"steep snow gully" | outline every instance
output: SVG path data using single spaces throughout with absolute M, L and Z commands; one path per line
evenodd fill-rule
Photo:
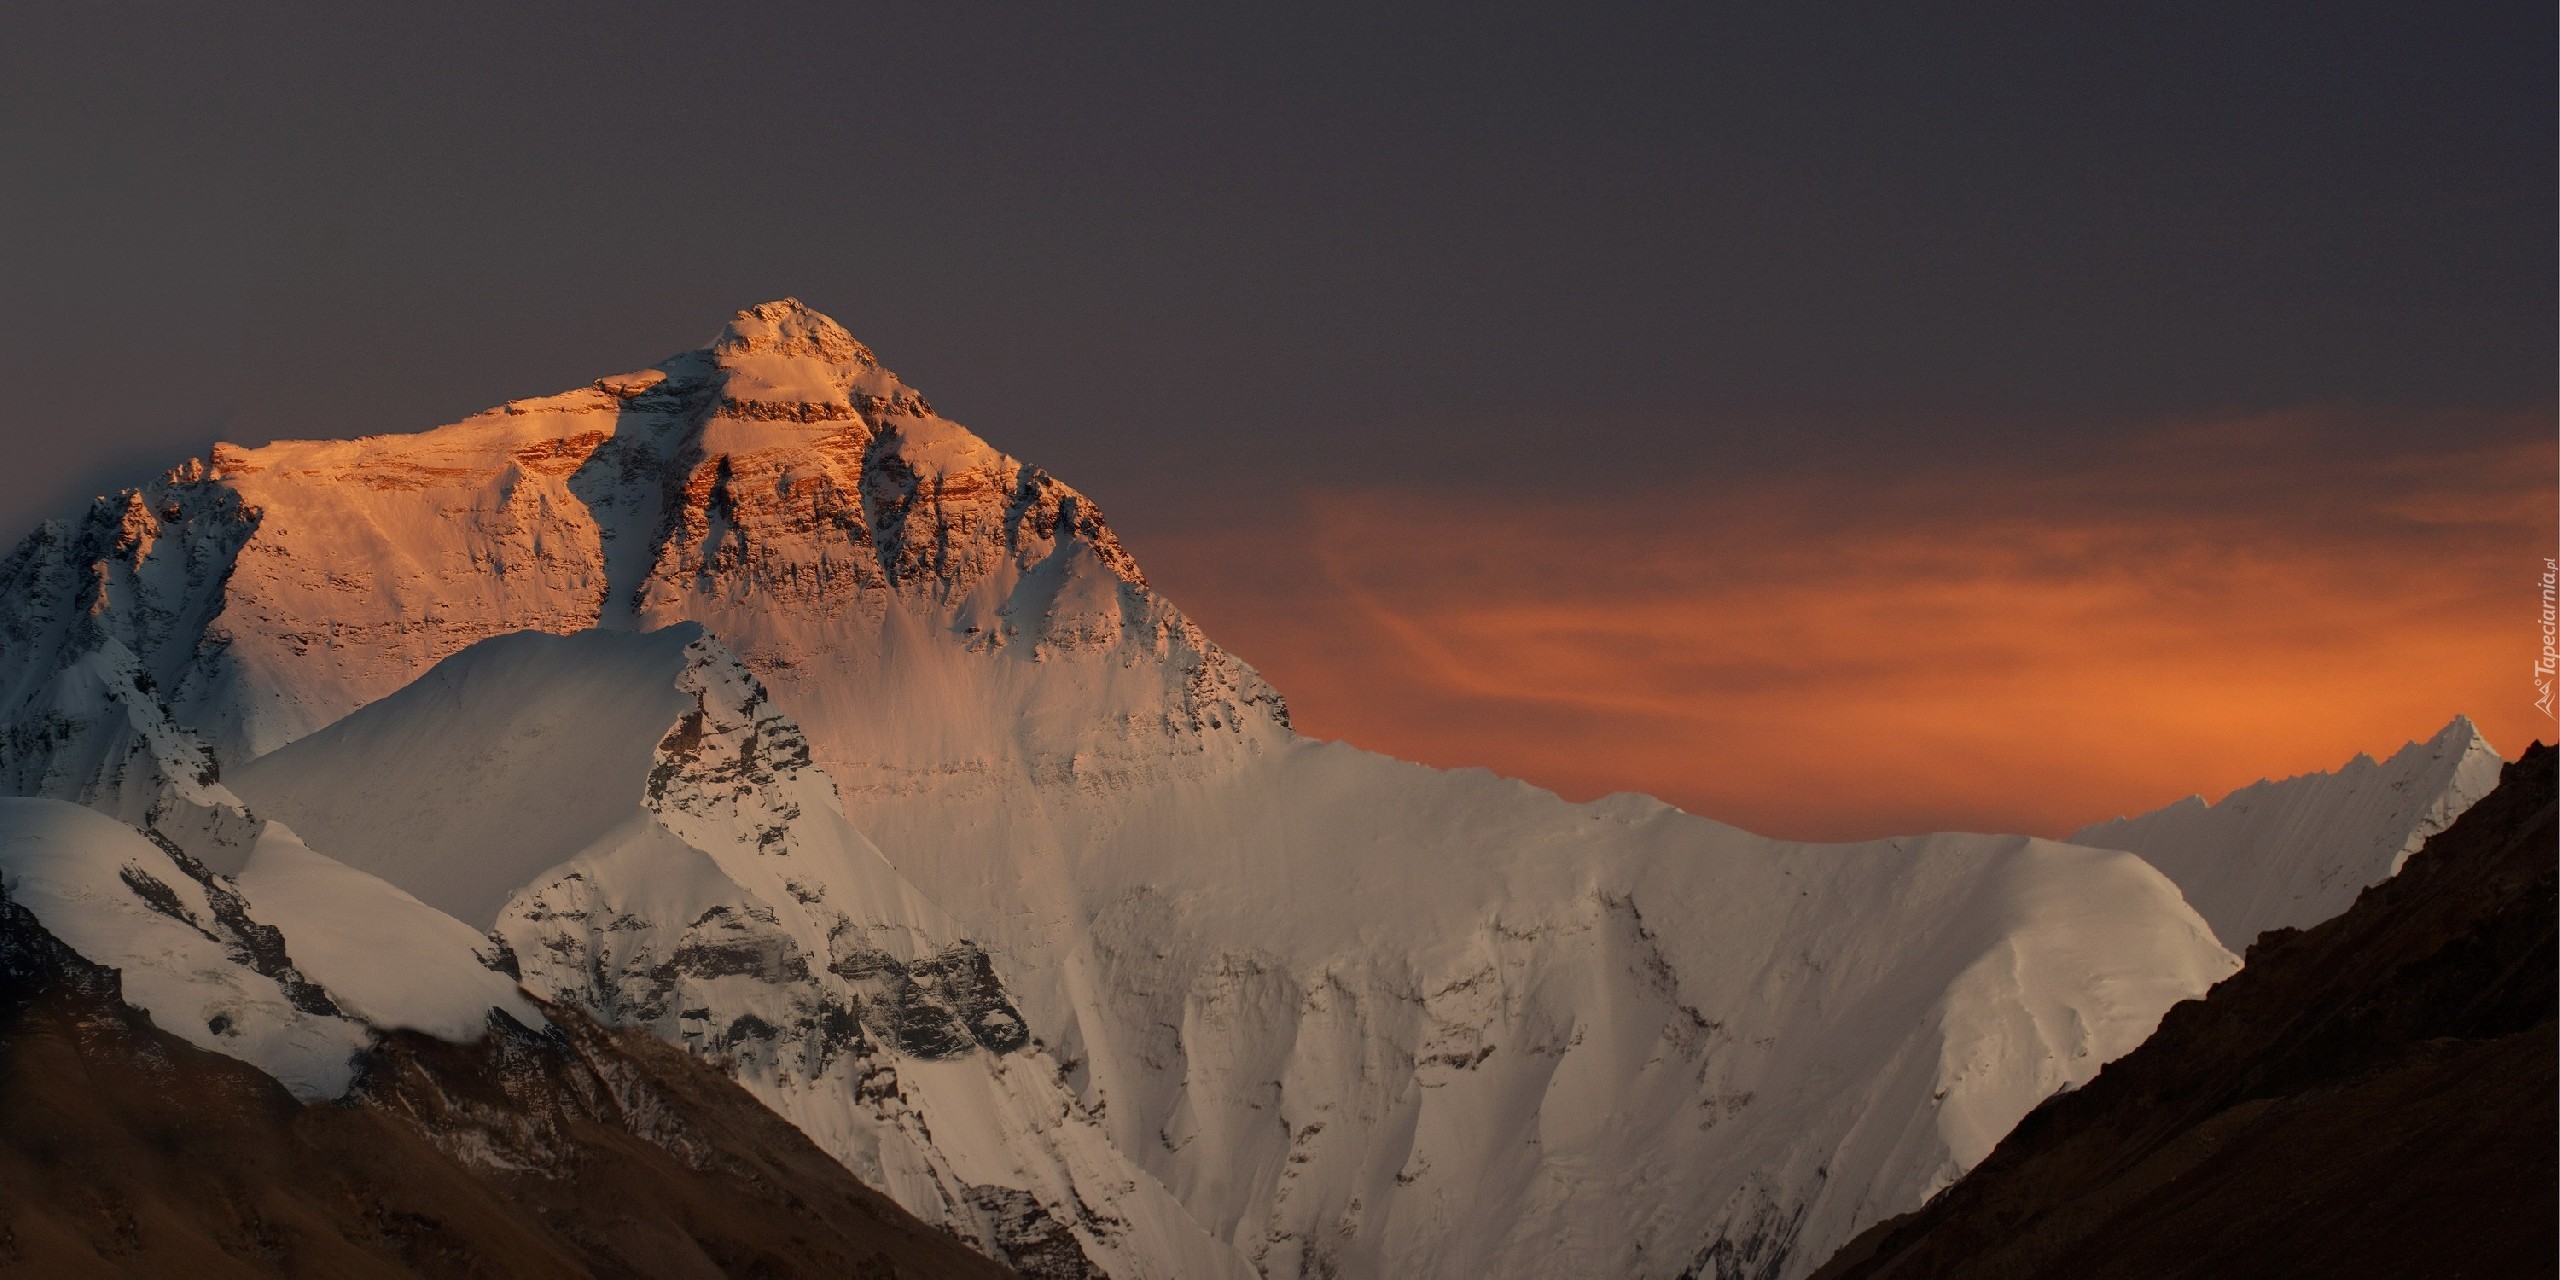
M 346 1089 L 352 1052 L 396 1029 L 467 1041 L 492 1019 L 539 1024 L 521 990 L 611 1026 L 642 1028 L 720 1067 L 872 1187 L 1027 1274 L 1132 1277 L 1802 1276 L 1853 1234 L 1949 1185 L 2034 1106 L 2142 1042 L 2168 1008 L 2230 975 L 2254 930 L 2333 914 L 2484 790 L 2497 762 L 2464 721 L 2396 758 L 2084 830 L 2076 843 L 1951 833 L 1832 847 L 1769 840 L 1630 795 L 1581 806 L 1480 771 L 1441 772 L 1294 734 L 1280 696 L 1154 591 L 1088 498 L 943 418 L 834 322 L 788 299 L 742 311 L 706 349 L 413 435 L 231 447 L 29 534 L 0 567 L 0 780 L 0 884 L 73 949 L 123 972 L 126 998 L 187 1041 L 255 1064 L 307 1098 Z

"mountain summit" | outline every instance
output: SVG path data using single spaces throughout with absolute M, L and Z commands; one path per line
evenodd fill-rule
M 994 754 L 1027 726 L 970 714 L 998 703 L 940 687 L 1006 670 L 943 653 L 948 646 L 1032 657 L 1111 651 L 1107 713 L 1162 740 L 1211 724 L 1231 734 L 1286 721 L 1278 695 L 1154 594 L 1092 500 L 940 417 L 832 320 L 788 299 L 740 312 L 711 346 L 559 395 L 522 400 L 419 434 L 228 447 L 71 522 L 46 524 L 0 566 L 12 603 L 0 625 L 15 650 L 43 655 L 8 675 L 39 680 L 103 635 L 124 645 L 170 706 L 226 760 L 252 759 L 385 695 L 472 641 L 517 629 L 650 628 L 689 618 L 706 623 L 758 674 L 801 696 L 834 704 L 847 677 L 871 687 L 860 742 L 821 729 L 824 762 L 867 772 L 916 755 L 905 727 L 928 720 L 932 737 L 971 732 Z M 1043 723 L 1020 748 L 1035 754 L 1116 754 L 1121 739 Z
M 265 1062 L 219 1012 L 233 999 L 319 1095 L 348 1046 L 381 1031 L 341 942 L 373 917 L 399 920 L 452 998 L 495 1006 L 488 973 L 607 1026 L 644 1029 L 719 1066 L 873 1187 L 1030 1275 L 1799 1277 L 1841 1241 L 1949 1185 L 2041 1098 L 2082 1083 L 2238 964 L 2168 878 L 2139 856 L 2022 837 L 1944 834 L 1830 847 L 1769 840 L 1630 795 L 1581 806 L 1481 771 L 1441 772 L 1295 734 L 1279 695 L 1154 591 L 1089 498 L 941 416 L 833 321 L 787 299 L 741 311 L 708 347 L 417 434 L 231 448 L 29 535 L 0 565 L 0 778 L 19 794 L 80 802 L 126 824 L 133 839 L 3 845 L 68 888 L 27 904 L 39 917 L 119 922 L 102 945 L 165 935 L 225 964 L 166 991 L 201 1046 Z M 314 911 L 319 883 L 368 908 Z
M 869 349 L 854 339 L 840 324 L 792 297 L 754 305 L 737 313 L 710 347 L 712 354 L 725 360 L 755 354 L 810 358 L 836 364 L 876 367 L 878 362 Z

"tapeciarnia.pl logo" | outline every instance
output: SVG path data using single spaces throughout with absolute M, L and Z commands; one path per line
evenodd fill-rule
M 2560 653 L 2555 653 L 2555 636 L 2560 634 L 2560 623 L 2555 620 L 2555 589 L 2560 587 L 2560 559 L 2546 557 L 2545 570 L 2540 579 L 2541 600 L 2540 613 L 2541 650 L 2534 667 L 2534 680 L 2537 693 L 2536 708 L 2548 717 L 2554 714 L 2554 668 L 2560 668 Z

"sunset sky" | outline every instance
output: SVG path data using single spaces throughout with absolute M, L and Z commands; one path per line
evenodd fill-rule
M 2046 831 L 2398 747 L 2467 712 L 2507 755 L 2553 730 L 2531 707 L 2542 557 L 2554 554 L 2554 20 L 2547 2 L 2433 7 L 2313 4 L 1756 9 L 1693 5 L 1137 7 L 1038 12 L 943 6 L 441 6 L 432 16 L 63 6 L 25 15 L 0 61 L 1 376 L 10 388 L 0 515 L 10 530 L 226 440 L 413 430 L 696 346 L 737 306 L 791 293 L 841 319 L 947 414 L 1097 497 L 1159 585 L 1290 695 L 1303 729 L 1441 765 L 1484 765 L 1581 797 L 1630 788 L 1769 833 L 1827 838 L 1936 827 Z
M 2522 414 L 2506 440 L 2489 423 L 2407 421 L 2408 445 L 2358 447 L 2340 415 L 2309 412 L 2168 424 L 2058 457 L 1863 473 L 1830 466 L 1738 484 L 1638 475 L 1606 497 L 1528 492 L 1462 496 L 1391 486 L 1306 492 L 1295 510 L 1137 547 L 1158 581 L 1295 698 L 1300 728 L 1414 759 L 1492 767 L 1582 798 L 1635 789 L 1764 833 L 1828 839 L 1937 827 L 2064 834 L 2091 821 L 2388 751 L 2464 712 L 2508 755 L 2551 731 L 2532 705 L 2541 559 L 2554 522 L 2548 425 Z M 2485 444 L 2438 444 L 2478 431 Z

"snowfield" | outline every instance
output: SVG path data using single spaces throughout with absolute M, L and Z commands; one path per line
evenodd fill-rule
M 1089 499 L 942 418 L 832 321 L 788 300 L 743 311 L 707 349 L 416 435 L 231 448 L 29 536 L 0 566 L 0 777 L 29 799 L 0 807 L 0 869 L 9 890 L 173 1027 L 221 1003 L 244 1031 L 202 1039 L 322 1096 L 371 1024 L 467 1037 L 489 1017 L 538 1018 L 514 987 L 654 1032 L 719 1063 L 868 1182 L 1031 1274 L 1133 1277 L 1801 1276 L 1866 1224 L 1913 1208 L 1972 1165 L 2039 1099 L 2082 1082 L 2239 964 L 2225 943 L 2258 918 L 2338 907 L 2478 794 L 2476 754 L 2452 729 L 2419 761 L 2090 829 L 2077 843 L 1950 833 L 1832 847 L 1773 841 L 1627 794 L 1582 806 L 1480 771 L 1442 772 L 1294 734 L 1279 695 L 1153 592 Z M 174 915 L 119 876 L 178 864 Z

